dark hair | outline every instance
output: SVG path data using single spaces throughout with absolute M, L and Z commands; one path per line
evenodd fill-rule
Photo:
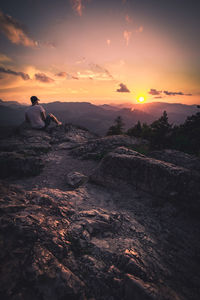
M 33 105 L 36 101 L 40 100 L 35 96 L 31 96 L 30 101 L 31 99 L 31 101 Z

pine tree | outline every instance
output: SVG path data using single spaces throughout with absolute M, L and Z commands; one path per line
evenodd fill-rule
M 163 148 L 168 146 L 169 145 L 170 135 L 172 131 L 172 126 L 170 123 L 169 125 L 167 113 L 168 112 L 164 111 L 162 116 L 157 120 L 152 123 L 151 126 L 152 131 L 151 134 L 151 146 L 154 148 Z
M 107 134 L 108 135 L 118 135 L 123 134 L 124 122 L 123 124 L 122 118 L 123 117 L 119 116 L 114 120 L 114 125 L 109 128 Z

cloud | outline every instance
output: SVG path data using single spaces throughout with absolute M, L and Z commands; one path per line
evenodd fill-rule
M 111 40 L 109 39 L 107 39 L 106 42 L 108 46 L 110 46 Z
M 79 80 L 79 78 L 78 77 L 62 71 L 56 74 L 55 75 L 55 76 L 63 78 L 72 79 Z
M 106 69 L 97 64 L 92 63 L 89 65 L 91 69 L 95 72 L 99 73 L 103 73 L 108 77 L 112 79 L 113 79 L 113 77 L 111 73 Z
M 136 28 L 136 33 L 142 33 L 144 29 L 143 25 L 142 27 L 141 25 L 137 30 Z
M 84 57 L 83 56 L 80 60 L 76 61 L 76 64 L 81 64 L 86 62 L 86 58 Z
M 129 93 L 130 91 L 125 84 L 121 83 L 119 84 L 120 88 L 115 91 L 120 92 L 124 92 L 122 93 L 127 92 Z
M 158 96 L 154 97 L 154 99 L 160 99 L 164 97 L 161 96 Z
M 159 91 L 155 89 L 150 89 L 150 91 L 148 93 L 151 95 L 159 95 L 163 92 L 161 91 Z
M 128 14 L 127 16 L 126 14 L 125 19 L 128 24 L 131 24 L 132 22 L 132 20 L 130 16 Z
M 190 94 L 186 94 L 182 92 L 175 92 L 167 91 L 163 91 L 164 94 L 168 96 L 182 95 L 180 96 L 184 95 L 188 96 L 192 96 L 192 94 L 188 93 Z
M 55 75 L 58 77 L 66 77 L 67 75 L 67 73 L 65 72 L 60 72 Z
M 10 74 L 15 76 L 19 76 L 24 80 L 28 80 L 30 79 L 29 75 L 23 72 L 18 72 L 8 69 L 3 68 L 5 67 L 0 67 L 0 73 Z
M 76 76 L 71 76 L 72 79 L 78 80 L 80 79 Z
M 56 44 L 54 42 L 48 41 L 43 41 L 45 42 L 38 41 L 38 46 L 50 48 L 51 49 L 55 49 L 56 48 Z
M 28 37 L 27 33 L 25 31 L 24 27 L 21 23 L 10 16 L 5 14 L 1 11 L 0 12 L 0 30 L 12 43 L 16 44 L 20 44 L 27 47 L 37 47 L 37 42 Z
M 35 75 L 35 79 L 41 82 L 46 83 L 51 83 L 55 81 L 43 73 L 36 73 Z
M 71 0 L 73 10 L 80 16 L 82 16 L 82 12 L 84 7 L 83 2 L 83 0 Z
M 123 34 L 124 40 L 125 38 L 126 44 L 128 47 L 129 43 L 131 36 L 132 32 L 130 31 L 125 30 Z
M 150 95 L 157 96 L 161 96 L 159 97 L 153 97 L 156 98 L 162 98 L 163 93 L 164 94 L 168 96 L 173 96 L 178 95 L 185 96 L 183 95 L 187 96 L 191 96 L 193 95 L 189 93 L 187 94 L 182 92 L 178 92 L 164 91 L 159 91 L 155 89 L 150 89 L 150 91 L 148 92 Z
M 0 53 L 0 62 L 11 62 L 12 60 L 12 59 L 2 53 Z

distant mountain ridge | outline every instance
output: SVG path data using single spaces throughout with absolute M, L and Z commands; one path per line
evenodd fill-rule
M 198 110 L 197 105 L 189 105 L 178 103 L 157 102 L 153 102 L 149 103 L 135 104 L 130 103 L 126 103 L 118 105 L 115 105 L 115 107 L 124 108 L 124 107 L 128 108 L 135 109 L 142 111 L 154 116 L 155 118 L 159 118 L 162 114 L 164 110 L 167 112 L 169 118 L 169 122 L 176 124 L 180 124 L 184 122 L 187 117 L 188 116 L 192 115 L 198 112 Z M 111 106 L 114 104 L 110 104 Z
M 105 135 L 108 129 L 112 124 L 115 118 L 120 115 L 125 123 L 125 129 L 130 128 L 140 120 L 141 123 L 145 122 L 149 124 L 160 117 L 165 109 L 168 113 L 169 121 L 175 124 L 179 124 L 184 122 L 187 116 L 195 113 L 199 110 L 196 105 L 185 105 L 177 103 L 172 104 L 170 103 L 164 103 L 158 102 L 142 104 L 135 104 L 127 103 L 119 105 L 110 105 L 106 104 L 102 105 L 95 105 L 88 102 L 63 102 L 55 101 L 57 102 L 45 103 L 41 103 L 47 112 L 55 114 L 60 121 L 74 124 L 88 128 L 91 131 L 101 135 Z M 24 120 L 24 114 L 27 106 L 21 104 L 16 101 L 7 101 L 0 100 L 0 126 L 10 126 L 21 124 Z

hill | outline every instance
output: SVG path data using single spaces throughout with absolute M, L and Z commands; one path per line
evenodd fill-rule
M 139 119 L 141 123 L 145 122 L 149 124 L 161 116 L 164 110 L 166 110 L 168 114 L 169 122 L 176 124 L 179 124 L 184 122 L 187 116 L 191 115 L 197 112 L 197 108 L 196 105 L 190 105 L 162 103 L 158 102 L 155 103 L 137 104 L 126 103 L 122 105 L 95 105 L 88 102 L 58 102 L 46 103 L 41 103 L 47 112 L 55 114 L 61 121 L 79 125 L 85 127 L 94 132 L 100 135 L 105 135 L 108 129 L 113 123 L 117 116 L 121 116 L 125 124 L 125 130 L 136 124 Z M 24 113 L 27 106 L 21 105 L 15 101 L 6 102 L 1 100 L 0 103 L 0 126 L 18 125 L 24 121 Z
M 138 120 L 149 123 L 154 119 L 154 117 L 144 112 L 138 110 L 134 111 L 134 112 L 127 108 L 121 109 L 109 109 L 86 102 L 53 102 L 51 103 L 41 103 L 47 112 L 55 114 L 62 122 L 66 122 L 79 125 L 85 127 L 94 132 L 101 135 L 106 133 L 108 129 L 112 124 L 115 118 L 119 115 L 121 115 L 125 122 L 127 129 L 135 124 Z M 20 105 L 16 105 L 16 103 L 6 102 L 1 102 L 0 109 L 0 126 L 19 125 L 24 119 L 24 113 L 27 106 Z
M 196 113 L 197 113 L 198 109 L 197 110 L 197 105 L 187 105 L 179 103 L 175 103 L 157 102 L 151 102 L 153 103 L 148 103 L 136 104 L 128 103 L 117 105 L 118 108 L 130 108 L 136 110 L 142 111 L 151 115 L 155 117 L 153 118 L 158 118 L 162 115 L 163 111 L 166 111 L 168 115 L 169 121 L 171 123 L 178 124 L 183 124 L 187 117 Z M 116 105 L 113 106 L 116 108 Z

